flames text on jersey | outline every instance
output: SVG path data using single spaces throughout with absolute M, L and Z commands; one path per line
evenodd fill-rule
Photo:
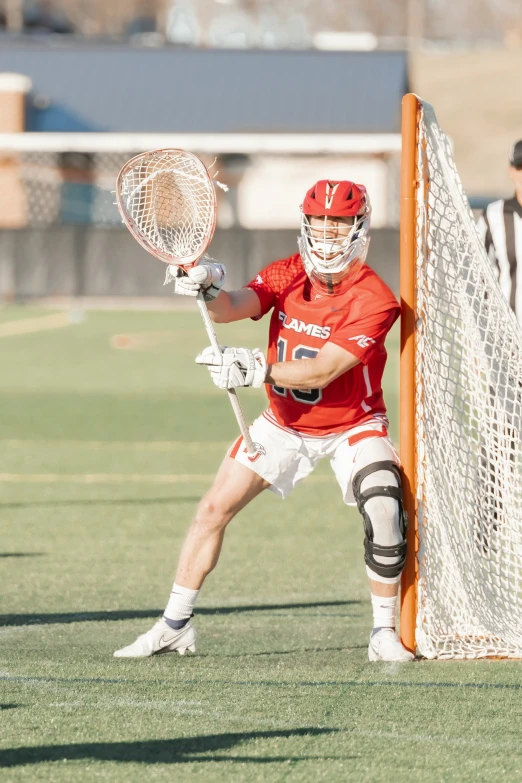
M 283 311 L 279 311 L 278 317 L 284 328 L 293 330 L 298 333 L 304 333 L 310 336 L 325 340 L 330 337 L 331 330 L 329 326 L 322 326 L 315 324 L 307 324 L 301 320 L 294 318 L 289 319 L 287 315 Z

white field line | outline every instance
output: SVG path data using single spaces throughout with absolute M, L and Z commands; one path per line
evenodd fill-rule
M 163 700 L 159 701 L 152 700 L 144 701 L 121 698 L 103 698 L 94 702 L 90 701 L 54 702 L 49 707 L 68 709 L 78 708 L 87 709 L 128 708 L 133 709 L 154 710 L 182 715 L 199 715 L 208 718 L 217 718 L 223 721 L 235 722 L 248 720 L 250 716 L 242 715 L 235 715 L 228 712 L 217 712 L 202 708 L 203 702 L 178 701 L 171 702 Z M 442 735 L 418 734 L 403 732 L 396 732 L 339 728 L 337 734 L 398 742 L 429 744 L 459 748 L 480 748 L 484 750 L 509 750 L 518 752 L 522 751 L 522 743 L 516 742 L 494 742 L 452 737 Z M 296 724 L 276 719 L 260 719 L 256 717 L 255 722 L 261 725 L 271 724 L 275 727 L 285 727 Z
M 122 707 L 173 712 L 180 714 L 199 715 L 231 722 L 248 720 L 249 715 L 235 715 L 229 712 L 214 712 L 207 709 L 198 709 L 198 702 L 184 701 L 147 700 L 147 701 L 119 698 L 104 697 L 95 701 L 82 700 L 54 702 L 48 706 L 63 709 Z M 429 744 L 452 747 L 473 748 L 473 747 L 490 750 L 508 750 L 522 752 L 522 742 L 492 742 L 447 736 L 379 730 L 364 730 L 339 727 L 339 734 L 383 740 L 388 740 L 395 743 L 399 742 Z M 63 689 L 64 682 L 45 682 L 29 677 L 12 675 L 8 672 L 0 671 L 0 679 L 7 681 L 16 681 L 26 686 L 49 691 L 49 686 L 55 686 L 53 690 Z M 290 725 L 295 726 L 295 722 L 291 724 L 277 719 L 259 719 L 255 717 L 255 722 L 266 724 L 272 723 L 275 728 Z M 401 683 L 380 683 L 384 687 L 398 687 Z M 110 681 L 118 684 L 127 682 L 125 678 Z M 99 680 L 93 677 L 92 684 L 99 684 Z M 369 682 L 369 686 L 376 684 Z
M 143 474 L 139 473 L 127 474 L 106 473 L 92 474 L 70 474 L 58 473 L 42 474 L 0 473 L 0 483 L 27 484 L 139 484 L 181 484 L 203 482 L 210 482 L 215 478 L 215 474 Z M 326 475 L 310 476 L 307 482 L 323 483 L 332 481 L 332 477 Z
M 59 328 L 72 325 L 74 322 L 71 318 L 69 311 L 55 314 L 7 322 L 0 324 L 0 338 L 32 333 Z
M 58 440 L 54 441 L 44 440 L 7 439 L 0 441 L 0 446 L 7 448 L 24 448 L 41 446 L 47 450 L 53 448 L 79 448 L 83 450 L 93 450 L 122 449 L 126 451 L 133 449 L 141 451 L 181 451 L 189 453 L 202 452 L 212 450 L 223 450 L 229 448 L 234 441 L 208 441 L 204 442 L 192 441 L 96 441 L 70 440 Z
M 208 482 L 214 478 L 214 474 L 115 474 L 111 473 L 91 474 L 60 474 L 56 473 L 46 474 L 35 474 L 1 473 L 0 478 L 0 483 L 37 484 L 71 483 L 92 484 L 136 483 L 159 484 L 174 484 L 194 482 Z
M 389 740 L 393 742 L 422 743 L 451 746 L 456 747 L 474 747 L 491 750 L 512 750 L 520 752 L 522 749 L 522 744 L 518 742 L 484 742 L 480 740 L 472 740 L 443 736 L 416 734 L 379 731 L 341 729 L 340 733 L 364 737 Z
M 57 297 L 37 297 L 32 300 L 32 304 L 41 308 L 56 309 L 69 308 L 76 311 L 100 311 L 104 312 L 119 311 L 161 312 L 192 311 L 197 311 L 197 305 L 194 297 L 180 296 L 176 297 L 168 294 L 152 297 L 128 297 L 124 296 L 76 297 L 63 296 Z
M 80 709 L 100 710 L 115 709 L 119 710 L 128 709 L 163 712 L 183 716 L 194 716 L 234 723 L 244 723 L 248 716 L 238 715 L 228 712 L 210 710 L 202 706 L 203 702 L 181 700 L 177 702 L 148 700 L 150 701 L 143 701 L 121 698 L 114 699 L 105 698 L 95 701 L 83 701 L 57 702 L 51 703 L 49 707 L 69 710 Z M 269 718 L 264 719 L 256 716 L 255 723 L 262 726 L 273 726 L 277 728 L 293 726 L 295 723 Z

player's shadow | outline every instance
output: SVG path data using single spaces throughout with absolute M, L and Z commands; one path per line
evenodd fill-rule
M 0 711 L 15 709 L 22 707 L 23 705 L 12 703 L 0 703 Z
M 312 727 L 286 730 L 258 731 L 247 733 L 231 733 L 162 740 L 153 740 L 141 742 L 87 743 L 63 745 L 33 746 L 0 750 L 0 768 L 67 760 L 74 761 L 82 760 L 111 761 L 133 763 L 140 762 L 148 764 L 181 764 L 199 762 L 226 762 L 262 764 L 277 762 L 339 759 L 346 760 L 350 757 L 312 755 L 305 756 L 286 754 L 274 756 L 259 756 L 259 747 L 256 743 L 255 755 L 219 755 L 224 751 L 229 751 L 244 743 L 251 741 L 286 739 L 329 735 L 339 730 L 332 728 L 315 728 Z
M 174 497 L 146 498 L 98 499 L 82 499 L 28 502 L 14 502 L 0 503 L 0 510 L 11 509 L 36 508 L 47 507 L 84 507 L 101 506 L 140 506 L 181 503 L 197 503 L 202 498 L 199 496 L 172 496 Z
M 10 626 L 64 624 L 79 622 L 101 622 L 127 620 L 157 618 L 161 615 L 163 610 L 157 609 L 132 610 L 96 611 L 91 612 L 35 614 L 10 614 L 0 615 L 0 626 Z M 254 612 L 266 612 L 288 610 L 321 608 L 359 605 L 361 601 L 337 601 L 325 601 L 287 604 L 270 604 L 200 608 L 196 610 L 197 615 L 227 615 Z
M 43 556 L 46 553 L 40 552 L 0 552 L 0 559 L 12 558 L 35 557 Z

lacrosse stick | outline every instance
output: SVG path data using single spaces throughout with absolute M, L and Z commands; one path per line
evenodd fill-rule
M 216 222 L 216 200 L 214 184 L 205 165 L 196 155 L 180 149 L 161 149 L 140 154 L 127 162 L 118 175 L 116 192 L 118 208 L 128 229 L 136 240 L 151 254 L 163 261 L 187 269 L 195 266 L 208 248 L 214 233 Z M 235 389 L 227 389 L 229 398 L 250 458 L 257 456 Z M 221 357 L 221 349 L 201 291 L 197 297 L 197 303 L 212 347 L 216 355 Z

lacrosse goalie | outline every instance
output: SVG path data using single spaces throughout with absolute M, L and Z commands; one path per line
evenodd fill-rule
M 196 296 L 202 291 L 214 322 L 225 323 L 250 318 L 257 320 L 271 312 L 267 354 L 245 348 L 223 347 L 219 353 L 209 346 L 195 360 L 206 368 L 219 389 L 266 385 L 269 407 L 249 428 L 257 454 L 249 454 L 241 436 L 230 448 L 209 491 L 201 501 L 182 548 L 173 588 L 162 619 L 133 643 L 113 654 L 121 658 L 147 657 L 157 653 L 195 651 L 196 631 L 191 620 L 196 600 L 205 578 L 217 565 L 226 526 L 240 510 L 267 488 L 284 499 L 300 481 L 310 475 L 320 460 L 328 457 L 346 505 L 357 505 L 363 520 L 365 560 L 370 586 L 374 621 L 368 648 L 369 661 L 411 661 L 415 656 L 402 646 L 394 627 L 399 580 L 406 560 L 407 517 L 403 507 L 399 458 L 390 439 L 381 382 L 386 361 L 385 338 L 401 310 L 386 284 L 364 263 L 368 252 L 371 208 L 365 188 L 349 181 L 318 181 L 306 194 L 302 207 L 299 253 L 267 265 L 243 290 L 224 292 L 225 267 L 206 259 L 187 271 L 169 266 L 176 294 Z

